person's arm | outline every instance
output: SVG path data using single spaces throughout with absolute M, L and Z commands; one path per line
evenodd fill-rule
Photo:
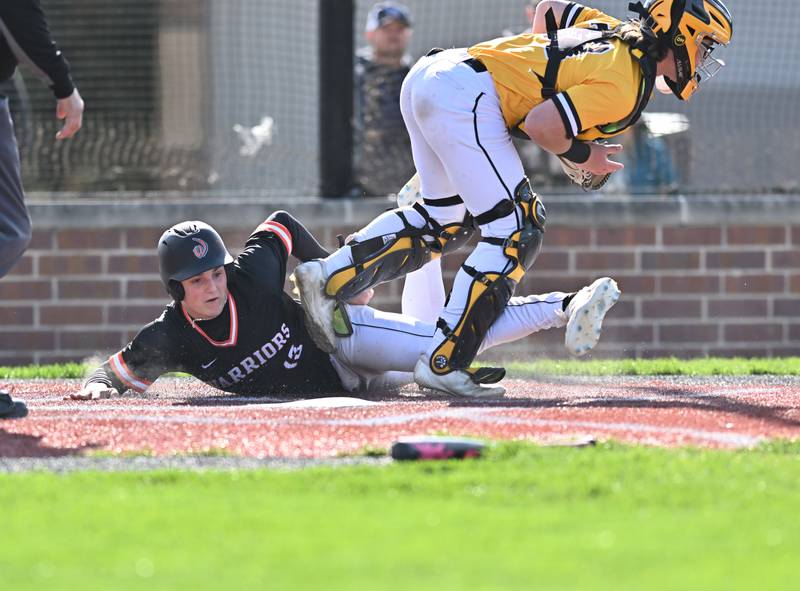
M 108 362 L 106 362 L 91 373 L 85 381 L 81 389 L 77 392 L 71 393 L 65 396 L 65 399 L 80 400 L 93 400 L 110 398 L 119 394 L 119 387 L 114 386 L 115 381 Z
M 142 394 L 160 375 L 178 369 L 172 358 L 171 349 L 165 328 L 164 316 L 144 327 L 125 348 L 116 353 L 87 377 L 79 391 L 65 396 L 66 399 L 81 400 L 92 400 L 106 398 L 130 390 Z
M 552 10 L 556 23 L 560 23 L 565 10 L 568 5 L 576 3 L 561 0 L 543 0 L 537 4 L 533 21 L 532 33 L 537 34 L 543 34 L 547 32 L 545 16 L 548 10 Z
M 67 139 L 81 128 L 84 103 L 71 77 L 69 64 L 53 41 L 42 9 L 38 0 L 3 0 L 0 4 L 0 32 L 18 61 L 25 64 L 50 87 L 57 100 L 56 117 L 64 121 L 64 125 L 55 136 L 59 139 Z
M 579 149 L 581 143 L 566 131 L 561 113 L 552 99 L 539 104 L 530 111 L 525 120 L 525 129 L 530 138 L 543 149 L 557 155 L 566 155 L 577 144 Z M 584 143 L 588 150 L 588 158 L 582 161 L 578 158 L 565 157 L 569 160 L 576 162 L 582 168 L 596 174 L 605 174 L 624 168 L 623 164 L 609 160 L 609 157 L 621 151 L 623 146 L 615 144 L 601 144 L 593 142 Z
M 289 213 L 281 210 L 272 214 L 254 233 L 265 230 L 273 231 L 282 238 L 288 233 L 289 242 L 287 247 L 288 253 L 302 262 L 329 256 L 329 252 L 319 244 L 317 240 L 307 229 L 303 224 Z
M 618 21 L 599 10 L 585 6 L 579 3 L 561 0 L 543 0 L 536 7 L 533 23 L 532 34 L 543 34 L 547 32 L 546 15 L 548 10 L 552 10 L 558 30 L 573 27 L 588 21 L 600 20 L 613 27 Z

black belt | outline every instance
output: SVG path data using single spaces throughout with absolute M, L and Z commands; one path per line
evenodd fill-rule
M 467 65 L 471 68 L 477 73 L 482 73 L 488 71 L 485 65 L 477 59 L 473 57 L 471 57 L 461 62 Z M 426 55 L 426 57 L 432 56 L 446 50 L 442 48 L 436 47 L 430 50 Z
M 485 65 L 477 59 L 472 57 L 463 61 L 464 64 L 468 65 L 471 68 L 477 73 L 482 73 L 488 71 Z
M 463 202 L 462 198 L 458 195 L 454 196 L 436 199 L 423 198 L 424 205 L 435 207 L 442 207 L 462 204 Z

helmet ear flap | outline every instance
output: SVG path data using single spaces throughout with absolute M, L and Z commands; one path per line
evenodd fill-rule
M 179 281 L 175 280 L 169 280 L 167 287 L 168 294 L 172 297 L 174 301 L 178 302 L 182 301 L 185 295 L 185 291 L 182 285 Z

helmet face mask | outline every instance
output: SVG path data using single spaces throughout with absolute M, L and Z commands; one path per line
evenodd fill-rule
M 696 65 L 696 71 L 699 78 L 698 83 L 703 80 L 708 80 L 716 76 L 724 68 L 725 64 L 724 60 L 719 59 L 712 55 L 713 51 L 720 46 L 712 37 L 705 37 L 699 44 L 701 52 Z
M 719 73 L 725 63 L 710 54 L 719 45 L 728 45 L 732 37 L 732 16 L 721 0 L 647 0 L 643 7 L 647 15 L 646 25 L 654 31 L 661 42 L 671 49 L 674 56 L 676 71 L 676 80 L 664 80 L 671 91 L 682 100 L 688 100 L 698 88 L 701 81 L 709 79 Z

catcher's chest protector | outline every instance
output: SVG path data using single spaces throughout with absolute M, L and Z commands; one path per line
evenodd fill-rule
M 655 88 L 656 72 L 656 61 L 647 54 L 645 48 L 632 45 L 623 39 L 617 29 L 605 30 L 571 27 L 573 28 L 557 29 L 554 20 L 548 19 L 548 35 L 551 40 L 547 50 L 549 57 L 544 76 L 537 75 L 542 85 L 541 96 L 546 100 L 556 95 L 556 84 L 560 65 L 563 59 L 573 53 L 590 50 L 591 44 L 606 42 L 616 39 L 626 43 L 632 56 L 639 64 L 642 70 L 642 80 L 634 109 L 628 117 L 620 121 L 596 127 L 604 134 L 618 134 L 636 123 L 645 109 Z

